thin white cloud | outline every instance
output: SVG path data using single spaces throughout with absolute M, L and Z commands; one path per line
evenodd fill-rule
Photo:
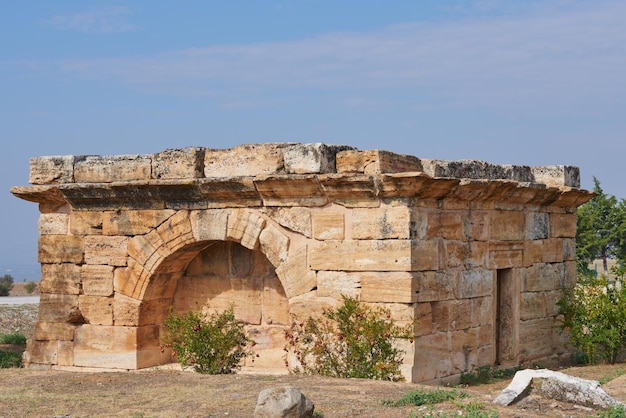
M 89 33 L 117 33 L 130 31 L 134 29 L 134 26 L 126 21 L 126 17 L 129 13 L 128 7 L 109 7 L 104 9 L 87 11 L 69 15 L 57 15 L 47 20 L 48 24 L 59 30 L 74 31 Z
M 62 69 L 89 79 L 111 79 L 134 85 L 148 86 L 175 91 L 177 85 L 188 94 L 190 88 L 202 91 L 227 90 L 233 93 L 254 89 L 255 94 L 275 90 L 331 89 L 335 91 L 359 91 L 358 96 L 374 95 L 377 90 L 402 89 L 406 96 L 431 97 L 451 103 L 496 106 L 503 104 L 529 106 L 539 103 L 576 105 L 601 97 L 624 103 L 626 99 L 626 27 L 626 1 L 607 1 L 555 10 L 553 6 L 540 14 L 536 8 L 527 14 L 435 23 L 402 24 L 367 33 L 333 33 L 296 41 L 208 47 L 166 52 L 154 56 L 87 60 L 66 60 L 58 64 Z

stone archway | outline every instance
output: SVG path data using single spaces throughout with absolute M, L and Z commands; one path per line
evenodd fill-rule
M 252 320 L 244 311 L 239 311 L 240 318 L 249 325 L 249 331 L 265 352 L 265 358 L 258 361 L 259 367 L 276 368 L 280 366 L 278 349 L 282 349 L 282 326 L 288 323 L 289 299 L 313 290 L 317 285 L 315 273 L 308 270 L 305 258 L 301 256 L 307 249 L 290 248 L 290 234 L 264 217 L 262 213 L 247 209 L 181 210 L 176 212 L 164 222 L 146 234 L 131 238 L 128 245 L 128 265 L 115 280 L 115 307 L 119 318 L 128 318 L 127 322 L 115 322 L 117 326 L 136 327 L 136 363 L 134 368 L 143 368 L 167 362 L 171 360 L 159 353 L 160 328 L 170 308 L 187 309 L 197 302 L 184 302 L 185 296 L 176 290 L 203 271 L 203 258 L 215 257 L 214 251 L 229 250 L 228 257 L 240 257 L 239 265 L 243 257 L 252 257 L 263 262 L 265 273 L 259 276 L 263 278 L 263 291 L 285 306 L 271 314 L 260 306 L 261 318 Z M 278 317 L 279 327 L 274 326 L 272 316 Z M 230 265 L 228 276 L 232 279 L 230 269 L 236 269 L 236 265 Z M 87 347 L 84 351 L 93 351 L 93 347 Z M 81 347 L 74 351 L 80 355 Z M 241 288 L 242 292 L 253 290 Z M 204 280 L 215 280 L 205 276 Z M 81 330 L 76 332 L 80 339 Z

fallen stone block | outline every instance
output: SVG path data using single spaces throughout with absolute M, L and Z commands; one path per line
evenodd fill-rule
M 606 409 L 615 404 L 621 403 L 607 394 L 601 387 L 599 382 L 595 380 L 589 380 L 571 376 L 563 373 L 544 369 L 539 370 L 528 369 L 517 372 L 511 382 L 493 402 L 507 406 L 519 401 L 531 393 L 538 394 L 547 398 L 592 408 L 597 409 Z

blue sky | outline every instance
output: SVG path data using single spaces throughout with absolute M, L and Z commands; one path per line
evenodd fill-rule
M 321 142 L 352 145 L 360 149 L 384 149 L 425 158 L 464 159 L 531 165 L 579 165 L 584 188 L 592 188 L 592 176 L 599 178 L 606 193 L 626 198 L 623 168 L 626 150 L 626 1 L 548 0 L 329 1 L 323 0 L 228 1 L 58 1 L 50 2 L 25 1 L 3 2 L 0 15 L 0 113 L 2 213 L 1 221 L 0 275 L 5 271 L 21 281 L 37 274 L 37 205 L 19 200 L 8 193 L 11 186 L 28 184 L 28 158 L 42 155 L 151 153 L 189 146 L 226 148 L 240 144 L 274 141 Z

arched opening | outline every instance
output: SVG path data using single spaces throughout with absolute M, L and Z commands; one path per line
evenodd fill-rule
M 245 324 L 249 336 L 256 342 L 255 352 L 259 357 L 247 360 L 244 366 L 256 370 L 284 370 L 283 349 L 285 343 L 284 331 L 290 322 L 288 299 L 273 266 L 264 254 L 257 250 L 247 249 L 237 242 L 227 241 L 219 241 L 210 243 L 192 259 L 178 281 L 172 303 L 173 311 L 181 315 L 189 310 L 199 310 L 206 313 L 223 312 L 233 304 L 236 318 Z

